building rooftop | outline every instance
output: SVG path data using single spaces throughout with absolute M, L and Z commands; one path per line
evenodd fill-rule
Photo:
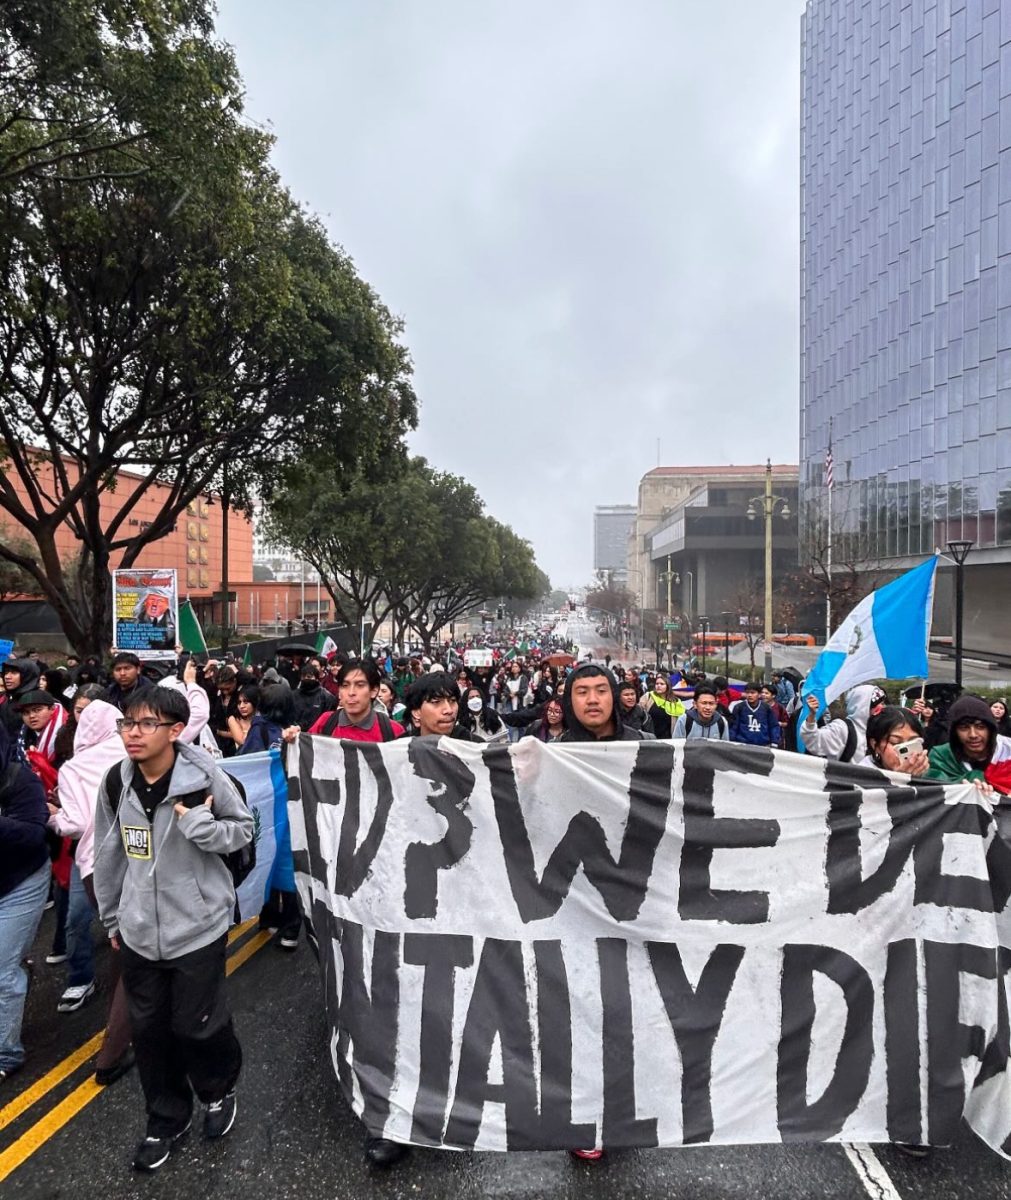
M 716 476 L 732 474 L 737 475 L 765 475 L 766 464 L 721 464 L 706 466 L 663 466 L 654 468 L 646 472 L 646 476 L 668 475 L 691 476 Z M 772 473 L 796 473 L 799 469 L 797 464 L 772 464 Z

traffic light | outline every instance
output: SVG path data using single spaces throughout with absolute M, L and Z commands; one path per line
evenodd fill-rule
M 504 607 L 501 603 L 497 607 L 497 620 L 504 620 Z

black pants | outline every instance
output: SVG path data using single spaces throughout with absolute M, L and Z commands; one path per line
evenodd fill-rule
M 134 952 L 121 942 L 122 976 L 127 995 L 136 1061 L 145 1096 L 148 1119 L 147 1134 L 153 1137 L 170 1136 L 183 1129 L 191 1117 L 194 1091 L 204 1104 L 223 1098 L 234 1086 L 240 1072 L 242 1055 L 225 998 L 225 973 L 226 935 L 212 943 L 176 959 L 151 961 Z

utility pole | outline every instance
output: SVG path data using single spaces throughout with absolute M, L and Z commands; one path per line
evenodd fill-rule
M 765 486 L 763 495 L 750 498 L 746 515 L 753 521 L 760 513 L 764 522 L 764 657 L 763 670 L 765 679 L 770 679 L 772 668 L 772 648 L 773 630 L 772 607 L 772 522 L 778 508 L 781 516 L 787 519 L 790 515 L 789 504 L 787 497 L 774 495 L 772 488 L 772 473 L 771 460 L 767 460 L 765 475 Z

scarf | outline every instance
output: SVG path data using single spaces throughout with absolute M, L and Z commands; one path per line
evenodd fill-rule
M 673 719 L 682 715 L 685 711 L 683 704 L 677 697 L 672 697 L 662 696 L 652 691 L 650 694 L 652 702 L 669 716 Z

